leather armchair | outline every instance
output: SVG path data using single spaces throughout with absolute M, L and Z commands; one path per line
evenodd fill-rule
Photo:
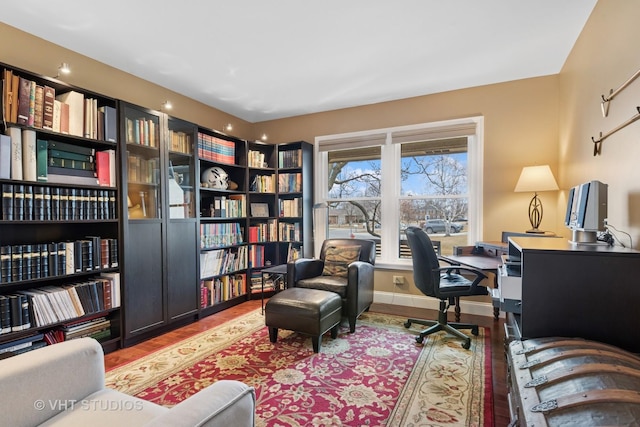
M 287 270 L 287 282 L 289 287 L 293 286 L 330 291 L 337 293 L 342 298 L 342 316 L 348 319 L 351 334 L 355 331 L 357 317 L 363 312 L 368 310 L 373 301 L 374 283 L 374 268 L 376 253 L 375 242 L 371 240 L 343 238 L 345 239 L 328 239 L 324 241 L 318 259 L 301 258 L 288 263 Z M 347 268 L 347 277 L 323 275 L 327 251 L 331 248 L 349 247 L 347 246 L 360 246 L 359 259 L 349 264 Z

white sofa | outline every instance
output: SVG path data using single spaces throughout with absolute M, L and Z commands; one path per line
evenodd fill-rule
M 239 381 L 219 381 L 171 408 L 164 407 L 106 388 L 103 350 L 98 342 L 90 338 L 81 338 L 49 346 L 5 359 L 0 361 L 0 426 L 24 427 L 31 426 L 73 426 L 90 427 L 110 426 L 172 426 L 255 426 L 255 390 Z

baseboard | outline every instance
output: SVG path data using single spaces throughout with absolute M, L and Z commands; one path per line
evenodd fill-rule
M 423 308 L 439 310 L 439 299 L 425 296 L 400 293 L 395 293 L 376 291 L 374 293 L 374 303 L 392 304 L 411 307 Z M 491 317 L 493 317 L 493 308 L 492 304 L 488 303 L 472 301 L 466 301 L 461 298 L 460 305 L 462 313 Z

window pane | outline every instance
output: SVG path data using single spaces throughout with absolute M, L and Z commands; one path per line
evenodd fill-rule
M 348 150 L 332 151 L 328 153 L 328 173 L 329 204 L 328 216 L 329 228 L 328 237 L 333 238 L 358 238 L 373 239 L 379 242 L 380 238 L 381 217 L 380 213 L 381 153 L 381 146 Z
M 441 255 L 451 254 L 454 246 L 463 246 L 467 244 L 468 188 L 467 181 L 467 137 L 406 143 L 401 145 L 401 186 L 400 213 L 400 237 L 399 258 L 411 258 L 410 250 L 406 249 L 406 237 L 402 231 L 409 225 L 417 226 L 427 231 L 435 245 L 440 245 Z M 417 199 L 406 199 L 407 195 Z

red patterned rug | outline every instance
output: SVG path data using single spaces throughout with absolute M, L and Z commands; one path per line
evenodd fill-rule
M 453 426 L 493 426 L 493 413 L 490 342 L 487 329 L 474 339 L 470 350 L 462 349 L 458 340 L 441 333 L 428 337 L 422 347 L 416 344 L 411 331 L 403 327 L 404 318 L 367 312 L 360 317 L 355 335 L 348 333 L 348 328 L 343 328 L 335 340 L 325 335 L 320 354 L 313 353 L 310 338 L 296 333 L 281 330 L 276 344 L 270 343 L 263 316 L 257 311 L 165 348 L 138 360 L 111 370 L 107 374 L 107 386 L 165 406 L 172 406 L 220 379 L 236 379 L 255 387 L 257 397 L 256 426 Z

